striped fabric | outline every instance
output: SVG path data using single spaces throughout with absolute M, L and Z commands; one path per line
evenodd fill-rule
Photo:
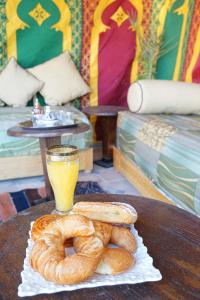
M 194 213 L 200 215 L 200 116 L 196 115 L 189 116 L 175 115 L 141 115 L 128 112 L 120 112 L 118 120 L 117 137 L 117 147 L 124 155 L 137 164 L 143 172 L 155 185 L 161 191 L 170 199 L 178 205 Z
M 124 0 L 46 0 L 0 0 L 0 70 L 2 70 L 12 56 L 16 57 L 19 63 L 25 68 L 33 67 L 55 57 L 67 49 L 84 79 L 91 86 L 91 93 L 85 96 L 80 100 L 76 99 L 75 104 L 78 108 L 90 105 L 118 105 L 127 106 L 126 97 L 129 84 L 141 77 L 150 78 L 181 80 L 189 82 L 200 82 L 200 0 L 140 0 L 136 1 Z M 162 40 L 161 44 L 156 41 Z M 152 72 L 156 68 L 156 72 Z

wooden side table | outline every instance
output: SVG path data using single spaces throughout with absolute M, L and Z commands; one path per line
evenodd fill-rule
M 60 145 L 61 143 L 61 136 L 64 134 L 76 134 L 90 130 L 89 129 L 89 125 L 88 125 L 84 123 L 81 123 L 74 127 L 57 129 L 53 128 L 48 128 L 50 129 L 44 128 L 37 128 L 27 129 L 18 125 L 15 126 L 9 129 L 7 132 L 8 135 L 16 137 L 32 137 L 39 138 L 41 154 L 44 174 L 46 191 L 47 195 L 47 200 L 53 200 L 54 198 L 54 194 L 48 176 L 46 162 L 46 151 L 48 147 L 55 145 Z
M 112 148 L 115 144 L 116 138 L 116 128 L 118 112 L 121 111 L 127 110 L 127 108 L 116 106 L 88 106 L 82 110 L 86 115 L 91 116 L 93 115 L 98 117 L 100 121 L 101 124 L 102 136 L 103 158 L 101 160 L 95 161 L 95 164 L 99 165 L 103 167 L 108 168 L 113 166 L 113 156 L 112 152 L 113 152 Z

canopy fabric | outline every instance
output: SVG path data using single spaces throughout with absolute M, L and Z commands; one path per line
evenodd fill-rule
M 142 76 L 145 66 L 151 59 L 151 53 L 144 59 L 141 55 L 143 48 L 141 42 L 141 37 L 148 47 L 151 42 L 150 38 L 155 35 L 158 39 L 162 37 L 163 43 L 153 51 L 153 56 L 159 59 L 156 63 L 156 78 L 166 79 L 183 80 L 190 82 L 200 82 L 200 0 L 93 0 L 84 0 L 80 1 L 70 0 L 6 0 L 0 0 L 0 71 L 5 66 L 10 57 L 14 56 L 24 68 L 32 67 L 58 55 L 62 52 L 68 50 L 86 82 L 90 85 L 92 92 L 81 99 L 81 106 L 94 105 L 116 105 L 127 106 L 127 91 L 130 83 Z M 130 21 L 134 18 L 134 25 Z

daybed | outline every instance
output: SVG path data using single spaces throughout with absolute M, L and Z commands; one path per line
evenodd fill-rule
M 39 139 L 12 137 L 7 136 L 7 130 L 21 121 L 31 119 L 31 107 L 27 106 L 41 102 L 40 105 L 48 105 L 53 109 L 65 110 L 74 112 L 82 122 L 89 123 L 87 117 L 73 106 L 75 100 L 84 95 L 89 93 L 90 89 L 82 78 L 71 57 L 69 52 L 64 52 L 59 55 L 29 69 L 24 69 L 13 56 L 12 56 L 0 74 L 0 104 L 5 106 L 0 109 L 0 180 L 6 179 L 35 176 L 43 174 L 40 154 Z M 80 150 L 80 169 L 88 171 L 92 170 L 93 162 L 92 137 L 92 126 L 86 133 L 73 135 L 66 134 L 61 136 L 61 143 L 66 143 L 76 145 Z
M 0 180 L 15 178 L 43 175 L 42 164 L 40 154 L 40 149 L 38 139 L 30 138 L 11 137 L 7 135 L 7 129 L 17 124 L 18 122 L 30 119 L 31 115 L 31 107 L 20 108 L 8 107 L 2 107 L 0 110 Z M 61 138 L 61 142 L 75 145 L 79 147 L 80 151 L 80 170 L 91 171 L 93 167 L 92 131 L 91 126 L 88 132 L 75 135 L 63 136 Z M 89 122 L 86 116 L 74 107 L 64 106 L 58 108 L 69 110 L 77 113 L 82 121 L 86 123 Z
M 200 214 L 200 115 L 175 115 L 159 114 L 155 115 L 151 114 L 136 114 L 128 111 L 119 113 L 117 128 L 117 145 L 114 151 L 114 166 L 119 171 L 146 197 L 157 199 L 168 202 L 172 202 L 196 214 Z

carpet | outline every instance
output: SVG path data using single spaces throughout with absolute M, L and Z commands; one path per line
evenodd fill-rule
M 0 194 L 0 223 L 8 220 L 19 212 L 24 210 L 30 207 L 37 205 L 41 203 L 46 202 L 46 191 L 44 187 L 40 187 L 42 188 L 34 189 L 26 189 L 21 191 L 9 193 L 4 193 Z M 76 186 L 75 193 L 75 195 L 105 193 L 101 187 L 99 186 L 97 182 L 89 181 L 85 181 L 81 182 L 78 182 Z

